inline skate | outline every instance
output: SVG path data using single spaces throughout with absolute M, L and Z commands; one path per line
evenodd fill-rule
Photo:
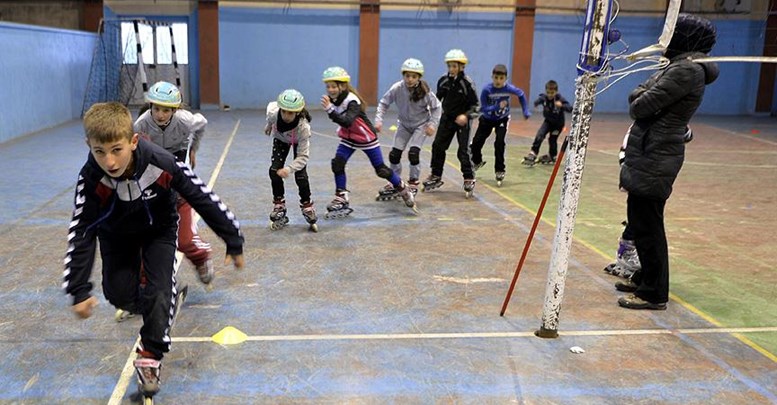
M 440 188 L 444 183 L 441 178 L 442 177 L 431 174 L 427 178 L 422 184 L 422 192 L 426 192 Z
M 313 202 L 314 201 L 308 201 L 310 202 L 300 204 L 301 213 L 309 225 L 309 231 L 314 232 L 318 232 L 317 217 Z
M 284 199 L 274 199 L 274 207 L 272 211 L 269 215 L 270 221 L 270 228 L 273 230 L 279 230 L 288 224 L 289 220 L 287 215 L 287 211 Z
M 336 192 L 335 198 L 327 205 L 327 213 L 325 216 L 326 219 L 336 219 L 348 217 L 354 210 L 349 206 L 349 192 L 346 190 L 340 190 Z

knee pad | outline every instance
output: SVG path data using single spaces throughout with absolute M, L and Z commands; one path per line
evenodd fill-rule
M 416 147 L 411 147 L 409 150 L 408 154 L 408 158 L 411 165 L 416 165 L 420 164 L 420 148 Z
M 392 176 L 393 172 L 389 167 L 384 164 L 379 166 L 375 167 L 375 171 L 378 176 L 385 179 L 389 179 Z
M 337 174 L 341 174 L 345 172 L 345 170 L 346 160 L 341 157 L 340 155 L 334 157 L 331 162 L 331 166 L 333 173 Z
M 393 147 L 389 154 L 389 162 L 392 164 L 399 164 L 401 160 L 402 150 Z

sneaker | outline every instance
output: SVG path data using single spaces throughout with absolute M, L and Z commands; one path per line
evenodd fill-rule
M 632 294 L 625 296 L 619 298 L 618 303 L 622 307 L 632 309 L 641 309 L 662 310 L 666 310 L 667 306 L 667 302 L 659 303 L 653 303 L 642 299 Z
M 209 259 L 204 263 L 196 266 L 196 270 L 200 281 L 204 284 L 209 284 L 211 283 L 215 273 L 212 261 L 213 260 Z
M 623 292 L 632 293 L 636 291 L 638 287 L 636 283 L 629 279 L 625 280 L 616 282 L 615 285 L 616 290 Z

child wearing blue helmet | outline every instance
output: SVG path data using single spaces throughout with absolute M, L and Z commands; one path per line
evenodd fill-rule
M 208 121 L 199 113 L 195 114 L 181 108 L 182 98 L 179 89 L 169 82 L 160 81 L 151 86 L 145 97 L 146 102 L 152 107 L 140 115 L 134 124 L 134 131 L 140 134 L 173 154 L 180 163 L 186 164 L 185 173 L 191 177 L 197 176 L 192 172 L 196 164 L 196 155 Z M 210 284 L 214 276 L 214 269 L 211 257 L 211 245 L 201 239 L 198 233 L 197 224 L 192 221 L 192 207 L 182 198 L 178 199 L 178 211 L 180 218 L 178 237 L 178 248 L 195 267 L 200 281 L 206 285 Z
M 272 138 L 272 161 L 269 173 L 272 187 L 274 208 L 270 214 L 271 229 L 276 230 L 285 226 L 289 221 L 286 208 L 285 198 L 284 179 L 293 174 L 299 190 L 300 206 L 303 216 L 308 223 L 310 230 L 315 232 L 319 229 L 316 224 L 317 218 L 311 195 L 310 185 L 306 168 L 310 153 L 310 143 L 311 131 L 310 127 L 311 117 L 309 113 L 305 108 L 305 101 L 303 96 L 298 90 L 288 89 L 280 93 L 277 100 L 269 103 L 266 110 L 266 122 L 264 133 Z M 289 165 L 285 164 L 290 151 L 293 153 L 293 160 Z

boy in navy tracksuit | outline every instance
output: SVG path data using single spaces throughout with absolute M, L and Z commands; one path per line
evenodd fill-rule
M 524 118 L 527 119 L 531 116 L 523 90 L 507 82 L 507 69 L 505 65 L 497 64 L 492 71 L 492 83 L 486 85 L 480 93 L 481 111 L 478 127 L 471 146 L 472 160 L 475 171 L 487 163 L 482 158 L 482 148 L 493 130 L 496 134 L 494 145 L 495 162 L 494 167 L 497 183 L 500 185 L 505 176 L 505 164 L 504 160 L 505 150 L 505 140 L 510 117 L 510 96 L 515 95 L 520 101 Z
M 134 132 L 130 111 L 118 102 L 94 104 L 84 116 L 86 141 L 91 151 L 79 174 L 74 201 L 75 205 L 69 229 L 63 288 L 73 299 L 73 311 L 81 318 L 89 318 L 98 300 L 91 295 L 92 285 L 90 278 L 98 239 L 102 261 L 102 286 L 105 297 L 114 307 L 143 315 L 143 325 L 140 331 L 140 346 L 135 364 L 144 394 L 153 396 L 159 389 L 159 362 L 170 347 L 169 332 L 176 304 L 177 286 L 174 268 L 179 216 L 176 207 L 176 200 L 179 192 L 226 243 L 227 261 L 233 260 L 236 267 L 243 267 L 243 237 L 235 216 L 226 206 L 194 173 L 188 166 L 157 145 L 139 138 Z M 144 268 L 145 284 L 140 286 L 140 267 Z
M 524 159 L 523 164 L 531 166 L 535 163 L 541 145 L 546 135 L 548 135 L 549 155 L 543 155 L 540 159 L 540 163 L 550 164 L 555 163 L 556 157 L 558 153 L 558 137 L 563 130 L 565 125 L 565 119 L 564 112 L 572 112 L 572 107 L 568 101 L 558 93 L 558 85 L 555 81 L 551 80 L 546 83 L 546 90 L 544 94 L 540 94 L 539 98 L 534 103 L 535 107 L 542 105 L 544 120 L 540 128 L 537 132 L 529 154 Z
M 432 146 L 431 174 L 423 183 L 423 191 L 432 190 L 440 187 L 444 183 L 441 179 L 445 162 L 446 152 L 455 136 L 458 143 L 457 155 L 464 181 L 464 189 L 469 197 L 475 186 L 474 173 L 469 151 L 469 137 L 471 125 L 471 120 L 477 117 L 479 108 L 479 102 L 475 85 L 472 79 L 464 73 L 464 67 L 469 62 L 464 52 L 458 49 L 452 49 L 446 53 L 445 58 L 448 72 L 438 80 L 436 95 L 441 100 L 443 112 Z

